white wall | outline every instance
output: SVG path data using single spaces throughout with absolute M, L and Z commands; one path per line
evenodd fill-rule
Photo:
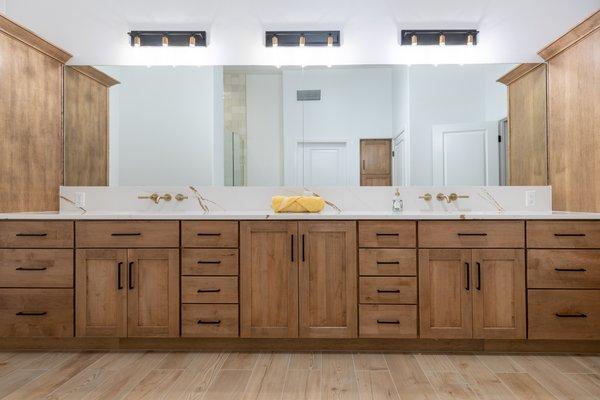
M 211 185 L 221 172 L 213 176 L 213 159 L 219 146 L 222 150 L 222 127 L 220 133 L 220 145 L 216 145 L 213 138 L 216 128 L 218 136 L 223 123 L 222 108 L 219 112 L 219 102 L 214 99 L 222 97 L 222 91 L 215 97 L 215 90 L 219 91 L 215 82 L 222 79 L 218 68 L 208 67 L 151 67 L 121 67 L 119 73 L 120 85 L 114 87 L 118 94 L 118 111 L 115 113 L 115 103 L 111 107 L 111 120 L 118 119 L 118 182 L 119 186 L 134 185 Z M 111 153 L 116 143 L 111 141 Z
M 120 137 L 119 132 L 120 110 L 120 85 L 109 87 L 109 140 L 108 138 L 109 144 L 109 186 L 119 186 L 119 147 Z M 121 80 L 120 67 L 116 66 L 98 66 L 97 68 L 112 77 L 120 81 Z
M 213 142 L 212 165 L 213 173 L 212 184 L 216 186 L 224 186 L 224 164 L 225 160 L 224 153 L 224 94 L 223 67 L 219 66 L 213 68 L 213 99 L 214 103 L 213 108 L 212 129 L 213 133 Z
M 279 186 L 283 184 L 282 174 L 282 74 L 246 74 L 247 135 L 246 150 L 247 167 L 247 186 Z

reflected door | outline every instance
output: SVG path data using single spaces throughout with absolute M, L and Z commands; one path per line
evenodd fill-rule
M 296 170 L 299 174 L 297 181 L 299 185 L 306 186 L 343 186 L 347 185 L 346 150 L 346 142 L 302 142 L 298 144 L 297 161 L 298 164 Z
M 465 124 L 433 125 L 433 185 L 472 185 L 476 186 L 499 185 L 499 159 L 498 126 L 496 122 L 482 122 Z

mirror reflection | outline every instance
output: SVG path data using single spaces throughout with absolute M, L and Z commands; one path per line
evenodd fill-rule
M 506 185 L 507 89 L 496 80 L 513 68 L 516 64 L 483 64 L 479 65 L 365 65 L 326 67 L 209 66 L 189 67 L 99 66 L 95 67 L 121 82 L 111 87 L 109 94 L 109 136 L 108 166 L 110 186 L 177 185 L 280 186 L 489 185 Z M 77 146 L 77 142 L 69 141 L 65 146 Z

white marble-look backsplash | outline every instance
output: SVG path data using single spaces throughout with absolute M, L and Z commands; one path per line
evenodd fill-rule
M 324 212 L 389 212 L 392 208 L 392 200 L 397 187 L 234 187 L 178 186 L 176 187 L 60 187 L 60 213 L 102 212 L 113 213 L 126 212 L 165 213 L 188 212 L 243 212 L 258 211 L 271 212 L 271 197 L 275 195 L 298 195 L 315 193 L 331 204 L 326 206 Z M 398 187 L 405 211 L 424 212 L 548 212 L 552 210 L 552 195 L 550 186 L 521 187 L 495 186 L 480 187 L 470 186 L 458 186 L 438 187 L 432 186 L 418 187 Z M 451 203 L 441 202 L 436 199 L 437 193 L 449 194 L 454 193 L 470 196 Z M 162 195 L 169 193 L 174 197 L 168 202 L 161 200 L 158 205 L 147 199 L 138 199 L 138 196 L 150 196 L 153 192 Z M 80 193 L 84 193 L 85 201 L 82 207 L 75 206 L 76 199 L 81 197 Z M 534 200 L 534 205 L 526 206 L 526 196 L 529 191 Z M 432 195 L 431 202 L 420 199 L 426 192 Z M 178 193 L 187 196 L 187 200 L 177 201 L 175 197 Z

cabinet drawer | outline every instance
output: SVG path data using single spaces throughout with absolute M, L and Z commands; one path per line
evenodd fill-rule
M 417 338 L 417 305 L 359 305 L 359 337 L 364 338 Z
M 182 275 L 238 275 L 238 249 L 184 249 L 182 252 Z
M 561 288 L 600 289 L 600 251 L 590 250 L 529 250 L 527 271 L 528 288 Z
M 359 270 L 361 275 L 374 275 L 397 276 L 416 276 L 417 262 L 416 250 L 410 249 L 359 249 Z
M 202 277 L 186 276 L 182 278 L 182 303 L 238 303 L 238 277 Z
M 429 248 L 520 248 L 524 247 L 525 239 L 524 221 L 424 221 L 419 223 L 419 246 Z
M 73 222 L 69 221 L 0 221 L 0 247 L 17 248 L 72 248 L 74 244 L 74 237 Z
M 529 339 L 600 339 L 600 290 L 528 290 Z
M 600 248 L 600 221 L 527 221 L 527 243 L 529 248 Z
M 67 249 L 54 250 L 46 249 L 4 249 L 0 251 L 0 286 L 5 287 L 58 287 L 69 288 L 73 287 L 73 250 Z
M 417 282 L 416 277 L 362 277 L 358 279 L 360 283 L 359 296 L 360 303 L 400 304 L 417 304 Z
M 204 248 L 208 247 L 227 248 L 238 248 L 238 221 L 182 221 L 182 245 L 185 247 L 199 247 Z
M 78 221 L 76 224 L 77 235 L 76 236 L 77 247 L 107 247 L 116 248 L 139 247 L 179 247 L 179 221 Z
M 182 304 L 182 337 L 239 337 L 238 307 L 238 304 Z
M 375 248 L 380 247 L 397 248 L 416 247 L 416 222 L 412 221 L 359 221 L 359 247 L 370 247 Z
M 0 337 L 73 337 L 73 289 L 0 289 Z

